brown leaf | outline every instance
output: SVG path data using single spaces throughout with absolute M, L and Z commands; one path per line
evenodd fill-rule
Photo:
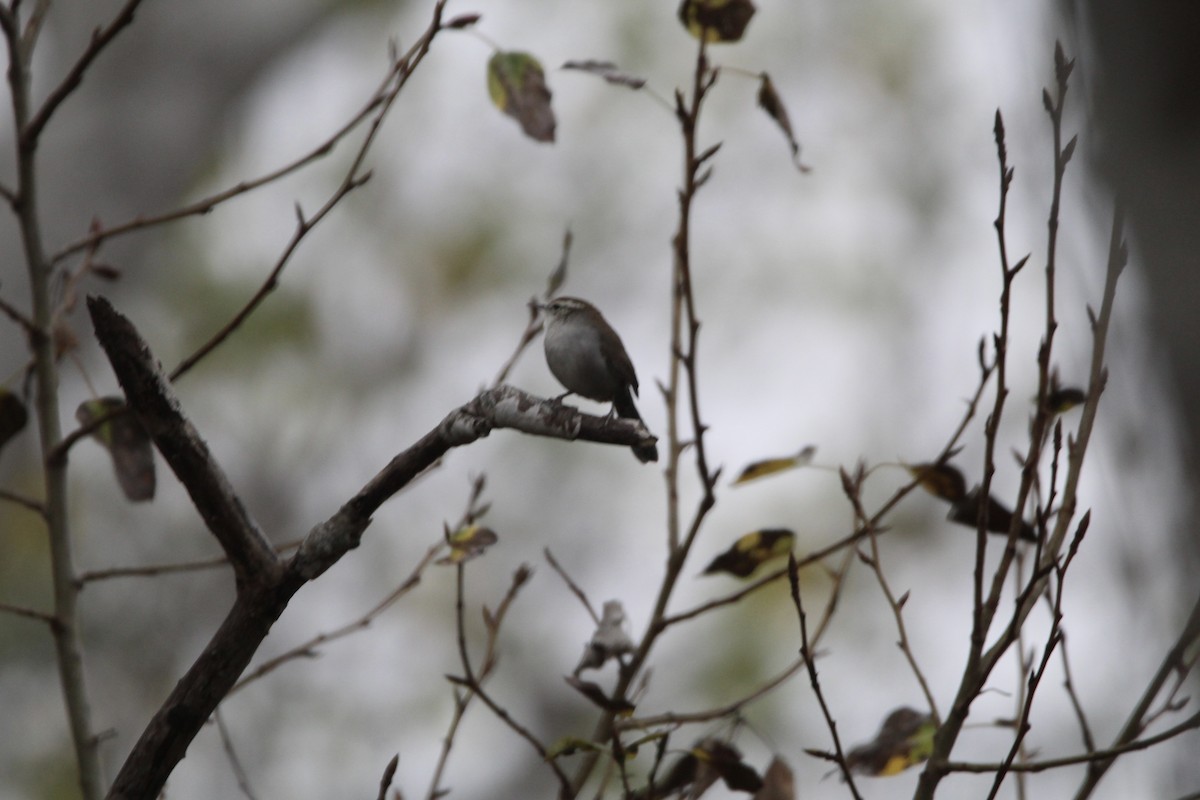
M 127 499 L 134 502 L 147 501 L 154 497 L 156 486 L 155 468 L 151 438 L 135 414 L 128 411 L 122 398 L 113 396 L 83 402 L 76 410 L 76 419 L 83 425 L 88 425 L 101 417 L 114 412 L 122 412 L 102 424 L 92 435 L 110 454 L 118 481 Z
M 518 121 L 526 135 L 540 142 L 554 142 L 556 122 L 551 106 L 551 93 L 546 84 L 543 70 L 538 60 L 528 53 L 510 51 L 497 51 L 488 62 L 487 79 L 489 94 L 495 105 L 505 113 Z
M 18 433 L 24 428 L 28 420 L 28 413 L 26 407 L 17 396 L 6 388 L 0 387 L 0 449 Z
M 788 142 L 791 152 L 794 165 L 802 172 L 808 172 L 812 170 L 800 161 L 800 146 L 796 138 L 786 109 L 767 72 L 762 72 L 760 86 L 757 98 L 758 105 L 773 119 L 784 134 Z
M 847 755 L 846 764 L 851 771 L 869 776 L 885 776 L 894 775 L 916 764 L 927 760 L 932 752 L 934 735 L 937 730 L 937 725 L 932 715 L 920 712 L 908 707 L 901 707 L 892 711 L 884 722 L 875 738 L 870 742 L 855 748 Z
M 741 39 L 756 8 L 751 0 L 683 0 L 678 10 L 678 17 L 692 36 L 710 43 L 727 43 L 737 41 Z
M 723 572 L 742 578 L 748 577 L 760 566 L 767 561 L 784 556 L 791 552 L 796 536 L 791 530 L 779 528 L 753 531 L 742 536 L 727 550 L 719 555 L 708 565 L 703 574 L 713 574 Z
M 794 775 L 789 765 L 778 756 L 774 756 L 763 777 L 763 785 L 754 796 L 752 800 L 796 800 Z
M 594 60 L 586 60 L 582 61 L 569 61 L 563 64 L 562 68 L 590 73 L 602 78 L 610 84 L 625 86 L 635 90 L 643 88 L 647 81 L 643 78 L 620 72 L 615 64 L 611 62 Z

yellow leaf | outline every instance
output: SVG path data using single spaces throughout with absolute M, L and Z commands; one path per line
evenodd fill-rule
M 710 43 L 725 43 L 737 41 L 741 39 L 756 8 L 751 0 L 683 0 L 678 11 L 678 17 L 692 36 Z
M 812 460 L 816 451 L 816 446 L 808 445 L 795 455 L 778 458 L 771 458 L 753 462 L 747 465 L 733 482 L 735 486 L 773 474 L 808 465 Z
M 730 548 L 716 557 L 705 570 L 703 574 L 727 573 L 743 578 L 748 577 L 760 566 L 770 560 L 785 556 L 791 552 L 795 541 L 795 534 L 787 529 L 764 529 L 748 533 L 739 538 Z

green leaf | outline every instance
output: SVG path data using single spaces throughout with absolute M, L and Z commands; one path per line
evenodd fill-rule
M 487 79 L 489 94 L 494 104 L 506 114 L 517 120 L 525 133 L 536 141 L 554 142 L 556 121 L 550 104 L 551 93 L 546 84 L 543 69 L 538 60 L 528 53 L 510 51 L 497 51 L 488 62 Z

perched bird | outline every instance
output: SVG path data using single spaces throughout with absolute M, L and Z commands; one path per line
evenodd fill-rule
M 632 398 L 638 391 L 638 381 L 631 361 L 618 335 L 595 307 L 583 300 L 571 297 L 558 297 L 538 306 L 546 313 L 544 346 L 547 363 L 552 373 L 568 391 L 562 397 L 573 393 L 598 402 L 612 402 L 614 411 L 618 417 L 635 420 L 645 427 Z M 657 448 L 653 443 L 633 446 L 633 453 L 642 463 L 657 461 Z

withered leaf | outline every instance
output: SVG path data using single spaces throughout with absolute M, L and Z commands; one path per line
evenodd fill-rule
M 448 555 L 440 559 L 436 563 L 444 565 L 449 564 L 459 564 L 482 555 L 489 547 L 498 541 L 498 536 L 492 529 L 474 524 L 459 529 L 452 534 L 447 534 L 446 541 L 450 546 L 451 550 Z
M 625 86 L 635 90 L 643 88 L 647 81 L 643 78 L 620 72 L 616 64 L 611 62 L 594 60 L 585 60 L 581 61 L 569 61 L 563 64 L 562 68 L 586 72 L 602 78 L 610 84 Z
M 742 536 L 727 550 L 720 554 L 708 565 L 703 574 L 713 574 L 723 572 L 742 578 L 749 577 L 760 566 L 770 560 L 785 556 L 791 552 L 795 541 L 795 535 L 791 530 L 779 528 L 753 531 Z
M 900 707 L 889 713 L 875 739 L 850 751 L 846 759 L 847 767 L 855 773 L 873 776 L 888 776 L 897 774 L 914 765 L 927 760 L 932 753 L 934 736 L 937 730 L 937 725 L 932 715 L 907 707 Z
M 151 438 L 135 414 L 127 410 L 123 398 L 114 396 L 109 396 L 86 401 L 77 408 L 76 417 L 81 425 L 88 425 L 100 418 L 114 412 L 125 411 L 100 425 L 91 435 L 109 451 L 118 481 L 127 499 L 133 502 L 147 501 L 154 497 L 156 485 L 155 468 Z
M 1087 395 L 1083 390 L 1073 387 L 1054 389 L 1046 395 L 1046 405 L 1048 410 L 1054 413 L 1063 413 L 1081 404 L 1086 401 Z
M 551 106 L 551 93 L 546 84 L 544 72 L 538 60 L 528 53 L 512 51 L 497 51 L 488 62 L 487 81 L 489 94 L 494 104 L 505 113 L 518 121 L 526 135 L 539 142 L 554 142 L 556 122 Z
M 735 42 L 741 39 L 757 7 L 749 0 L 683 0 L 678 10 L 678 17 L 692 36 L 710 43 L 724 43 Z
M 778 756 L 774 756 L 763 777 L 763 785 L 754 796 L 752 800 L 796 800 L 794 775 L 792 770 L 786 762 Z
M 598 684 L 582 680 L 572 676 L 566 676 L 565 679 L 568 684 L 582 694 L 593 703 L 603 709 L 614 713 L 620 716 L 627 716 L 633 712 L 635 706 L 627 700 L 609 697 Z
M 690 751 L 703 764 L 717 773 L 730 790 L 749 792 L 757 792 L 763 785 L 762 779 L 755 770 L 744 762 L 739 751 L 732 744 L 713 738 L 704 740 Z
M 6 388 L 0 387 L 0 449 L 10 440 L 24 428 L 28 420 L 28 411 L 18 396 Z
M 905 467 L 924 489 L 935 496 L 951 502 L 961 501 L 966 496 L 966 481 L 961 471 L 947 463 L 920 463 L 918 464 L 906 464 Z
M 817 448 L 813 445 L 808 445 L 794 455 L 785 457 L 770 458 L 753 462 L 744 467 L 732 484 L 739 485 L 780 472 L 805 466 L 811 463 Z
M 773 119 L 784 134 L 788 142 L 791 151 L 793 164 L 802 172 L 810 172 L 810 168 L 802 163 L 800 159 L 800 146 L 795 136 L 787 111 L 768 74 L 764 71 L 760 75 L 761 80 L 757 100 L 759 106 Z

